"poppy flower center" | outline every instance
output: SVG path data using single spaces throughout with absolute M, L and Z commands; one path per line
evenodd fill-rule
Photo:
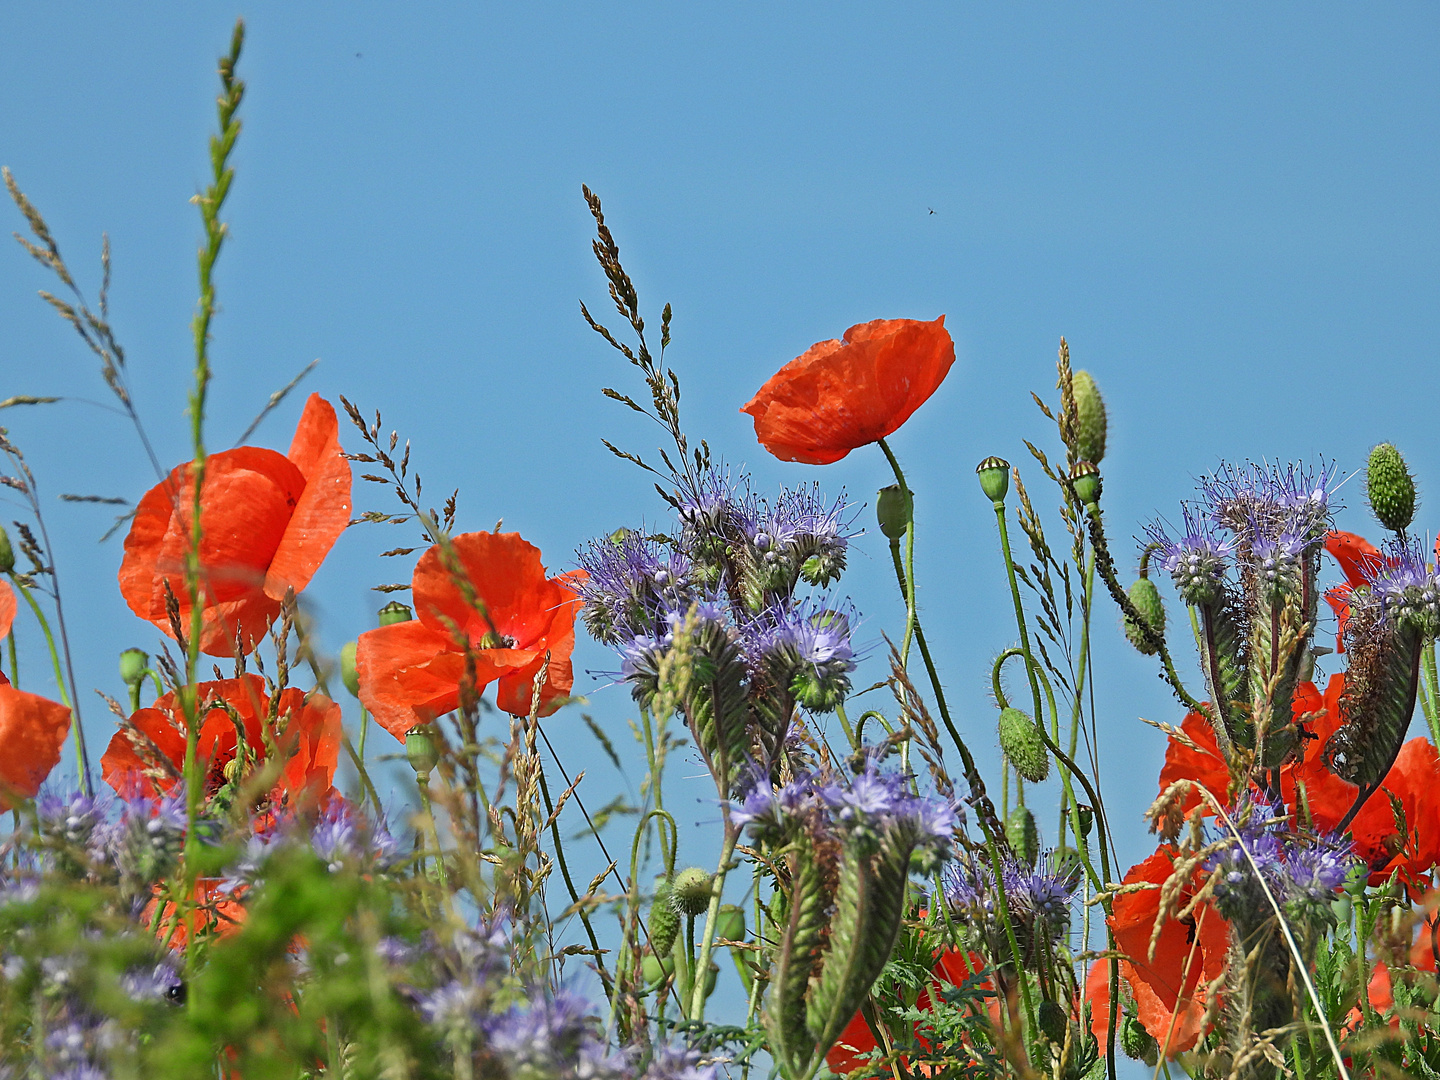
M 508 635 L 503 635 L 493 630 L 488 630 L 480 639 L 478 644 L 480 649 L 491 649 L 502 648 L 511 649 L 516 647 L 517 641 L 515 637 Z

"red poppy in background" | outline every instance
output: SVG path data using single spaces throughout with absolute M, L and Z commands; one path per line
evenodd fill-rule
M 45 779 L 59 761 L 62 746 L 70 729 L 71 711 L 67 706 L 14 688 L 0 672 L 0 813 L 11 809 L 16 801 L 34 797 Z
M 1119 950 L 1126 956 L 1120 963 L 1120 975 L 1130 988 L 1139 1022 L 1158 1042 L 1167 1058 L 1192 1048 L 1200 1038 L 1207 1005 L 1206 986 L 1224 971 L 1230 927 L 1208 902 L 1200 905 L 1187 920 L 1166 919 L 1150 959 L 1150 946 L 1159 911 L 1160 890 L 1156 888 L 1116 896 L 1109 922 Z M 1086 980 L 1093 1033 L 1104 1044 L 1109 1019 L 1109 960 L 1095 961 Z M 1159 886 L 1169 879 L 1174 869 L 1174 850 L 1163 846 L 1127 873 L 1122 884 L 1149 883 Z M 1184 910 L 1202 882 L 1193 879 L 1183 890 L 1176 910 Z
M 322 802 L 330 796 L 342 735 L 341 707 L 322 695 L 289 688 L 279 693 L 275 723 L 268 735 L 287 757 L 271 799 L 293 806 L 298 802 Z M 184 717 L 172 691 L 132 715 L 129 722 L 143 737 L 139 742 L 124 728 L 115 734 L 101 760 L 102 776 L 115 790 L 130 796 L 138 789 L 149 797 L 170 792 L 179 782 L 186 751 Z M 233 717 L 238 717 L 244 729 L 247 752 L 253 753 L 256 768 L 267 760 L 266 732 L 271 704 L 262 679 L 253 673 L 242 678 L 203 683 L 196 690 L 205 712 L 196 749 L 205 771 L 207 797 L 228 781 L 227 768 L 238 757 L 239 741 Z
M 9 584 L 0 580 L 0 640 L 4 639 L 11 631 L 14 619 L 17 613 L 18 602 L 14 591 Z
M 279 612 L 287 590 L 303 591 L 350 519 L 351 472 L 338 440 L 338 424 L 333 406 L 314 393 L 307 402 L 288 453 L 245 446 L 209 456 L 201 497 L 201 566 L 204 603 L 201 649 L 210 655 L 233 656 L 238 632 L 242 649 L 248 653 L 260 641 Z M 186 463 L 142 497 L 128 536 L 119 576 L 121 592 L 133 611 L 173 637 L 166 611 L 166 583 L 179 602 L 182 626 L 189 630 L 190 610 L 184 567 L 190 541 L 193 489 L 190 478 L 193 463 Z
M 955 348 L 942 316 L 932 322 L 905 319 L 873 321 L 850 327 L 842 340 L 821 341 L 777 372 L 740 411 L 752 415 L 758 440 L 778 459 L 823 465 L 841 459 L 852 450 L 892 434 L 937 390 L 955 360 Z
M 1326 537 L 1325 549 L 1337 562 L 1345 576 L 1346 582 L 1328 589 L 1323 595 L 1337 617 L 1337 653 L 1344 653 L 1344 635 L 1350 612 L 1349 597 L 1354 588 L 1368 583 L 1366 573 L 1372 574 L 1386 562 L 1381 552 L 1365 539 L 1356 534 L 1332 530 Z
M 357 641 L 356 666 L 362 702 L 381 725 L 402 741 L 412 728 L 458 708 L 461 682 L 466 677 L 466 650 L 456 639 L 467 641 L 475 662 L 475 692 L 496 681 L 498 708 L 515 715 L 529 715 L 535 679 L 549 652 L 549 666 L 540 697 L 540 715 L 552 714 L 573 686 L 574 617 L 580 600 L 573 586 L 584 573 L 580 570 L 548 579 L 539 550 L 516 533 L 475 532 L 454 537 L 450 542 L 463 574 L 483 607 L 483 614 L 468 602 L 454 575 L 444 567 L 439 547 L 433 547 L 420 558 L 411 581 L 416 618 L 363 633 Z
M 932 1011 L 941 1000 L 940 993 L 947 986 L 960 986 L 984 968 L 984 959 L 977 953 L 964 954 L 951 948 L 942 953 L 932 969 L 934 977 L 920 995 L 916 1005 L 923 1011 Z M 833 1072 L 843 1076 L 868 1065 L 864 1059 L 878 1048 L 875 1038 L 862 1013 L 858 1011 L 826 1055 L 826 1063 Z M 999 1027 L 999 1000 L 992 996 L 985 1002 L 993 1026 Z M 923 1063 L 911 1067 L 907 1061 L 906 1068 L 926 1076 L 931 1073 Z M 924 1037 L 916 1035 L 920 1044 L 928 1048 L 930 1044 Z M 877 1076 L 890 1074 L 876 1071 Z M 988 979 L 983 985 L 989 989 Z

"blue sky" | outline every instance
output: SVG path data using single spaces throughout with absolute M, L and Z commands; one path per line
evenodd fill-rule
M 599 192 L 652 322 L 670 301 L 689 428 L 764 489 L 812 479 L 864 502 L 888 476 L 873 448 L 825 469 L 777 463 L 758 448 L 739 407 L 782 362 L 861 320 L 946 314 L 960 357 L 943 388 L 892 441 L 918 494 L 920 601 L 962 725 L 994 760 L 988 660 L 1013 640 L 989 508 L 972 479 L 975 462 L 994 452 L 1032 470 L 1021 438 L 1054 441 L 1027 394 L 1050 396 L 1059 337 L 1098 379 L 1112 411 L 1105 508 L 1118 547 L 1223 459 L 1336 459 L 1349 472 L 1378 440 L 1396 441 L 1423 483 L 1419 529 L 1436 529 L 1435 316 L 1440 274 L 1437 13 L 1430 5 L 858 4 L 395 5 L 250 3 L 243 74 L 250 86 L 218 289 L 211 444 L 228 446 L 275 389 L 319 356 L 306 388 L 350 397 L 408 437 L 429 490 L 460 489 L 460 527 L 518 529 L 562 569 L 584 539 L 660 512 L 646 478 L 602 451 L 600 438 L 647 450 L 657 434 L 598 393 L 631 375 L 580 320 L 577 300 L 607 309 L 580 184 Z M 204 183 L 217 57 L 227 42 L 234 8 L 202 2 L 115 7 L 7 6 L 0 14 L 0 157 L 40 208 L 93 296 L 102 230 L 114 244 L 113 323 L 130 356 L 135 397 L 166 466 L 189 458 L 184 417 L 198 216 L 187 200 Z M 115 654 L 156 634 L 128 613 L 114 584 L 120 543 L 97 546 L 107 513 L 52 501 L 62 491 L 137 498 L 154 480 L 126 423 L 109 412 L 92 358 L 33 293 L 50 283 L 18 247 L 0 253 L 0 393 L 64 394 L 66 403 L 3 417 L 43 484 L 84 685 L 119 693 Z M 1102 756 L 1126 865 L 1151 845 L 1137 816 L 1153 795 L 1163 738 L 1136 718 L 1179 720 L 1177 708 L 1102 604 L 1097 661 Z M 409 576 L 377 552 L 396 545 L 392 533 L 356 527 L 342 538 L 308 594 L 332 648 L 370 626 L 380 599 L 368 586 Z M 865 613 L 868 641 L 901 628 L 882 537 L 860 537 L 845 588 Z M 592 712 L 621 738 L 629 700 L 616 688 L 593 693 Z M 284 449 L 302 402 L 297 394 L 254 438 Z M 1371 532 L 1358 481 L 1348 485 L 1342 524 Z M 93 740 L 110 733 L 97 699 L 84 703 Z M 580 670 L 614 666 L 599 647 L 581 645 Z M 357 507 L 386 508 L 382 491 L 357 484 Z M 28 670 L 44 670 L 21 621 Z M 694 820 L 715 820 L 697 785 Z M 576 736 L 577 768 L 593 752 Z

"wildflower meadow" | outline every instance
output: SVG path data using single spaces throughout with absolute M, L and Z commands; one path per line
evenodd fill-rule
M 1360 461 L 1232 458 L 1195 477 L 1187 498 L 1130 521 L 1110 509 L 1117 411 L 1103 371 L 1082 367 L 1063 337 L 1029 401 L 1007 402 L 1015 437 L 950 467 L 951 491 L 985 509 L 987 558 L 927 579 L 922 551 L 949 543 L 905 469 L 927 446 L 901 441 L 958 364 L 944 313 L 822 326 L 758 386 L 714 373 L 754 438 L 724 445 L 692 422 L 676 312 L 636 284 L 647 280 L 595 189 L 576 191 L 590 228 L 591 290 L 576 311 L 606 382 L 589 406 L 616 426 L 594 453 L 647 493 L 649 509 L 543 547 L 476 498 L 421 481 L 458 444 L 496 470 L 523 470 L 526 448 L 487 440 L 482 409 L 463 432 L 396 429 L 383 393 L 313 393 L 299 377 L 274 391 L 234 446 L 212 431 L 232 226 L 249 75 L 242 21 L 220 61 L 206 176 L 194 201 L 200 237 L 186 400 L 186 460 L 161 459 L 112 307 L 112 248 L 84 262 L 19 172 L 4 171 L 19 246 L 105 400 L 152 468 L 110 526 L 108 595 L 71 591 L 51 530 L 54 502 L 30 445 L 0 426 L 0 812 L 0 1078 L 465 1078 L 469 1080 L 819 1080 L 823 1078 L 1440 1077 L 1440 673 L 1440 550 L 1433 512 L 1401 447 L 1382 440 Z M 373 617 L 332 648 L 306 591 L 341 538 L 360 536 L 391 576 L 362 582 Z M 982 671 L 949 671 L 933 614 L 980 579 L 999 583 L 1003 613 L 963 625 L 990 656 Z M 77 678 L 78 629 L 101 607 L 135 615 L 104 687 Z M 1099 653 L 1120 648 L 1164 693 L 1162 715 L 1117 715 Z M 0 420 L 65 405 L 7 366 L 0 384 Z M 1127 741 L 1165 747 L 1159 774 L 1136 775 Z M 770 459 L 812 467 L 780 486 L 742 463 Z M 530 410 L 537 439 L 566 420 L 533 404 L 486 403 Z M 859 459 L 884 467 L 884 487 L 854 490 Z M 1143 793 L 1144 816 L 1115 811 L 1117 789 Z M 623 725 L 598 722 L 590 701 L 605 692 Z M 596 643 L 603 671 L 576 663 L 580 641 Z M 985 709 L 961 706 L 958 685 L 987 691 Z M 868 612 L 852 597 L 880 591 L 892 607 Z

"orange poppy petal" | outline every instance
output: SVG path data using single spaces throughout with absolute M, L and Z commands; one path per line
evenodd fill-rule
M 8 583 L 0 582 L 0 639 L 5 638 L 10 632 L 17 612 L 18 604 L 16 594 Z
M 555 594 L 536 595 L 548 584 L 539 549 L 516 533 L 473 532 L 454 537 L 451 543 L 467 579 L 486 608 L 497 632 L 513 637 L 517 646 L 525 648 L 549 627 L 556 604 L 565 598 Z M 420 621 L 438 631 L 446 631 L 446 619 L 467 630 L 477 642 L 491 627 L 466 601 L 451 572 L 444 567 L 438 546 L 427 551 L 418 562 L 412 580 L 416 614 Z
M 534 682 L 545 660 L 542 652 L 527 666 L 501 678 L 497 685 L 497 707 L 513 715 L 527 716 L 531 708 L 534 691 Z M 545 681 L 541 688 L 538 716 L 552 715 L 568 697 L 573 686 L 573 664 L 568 655 L 558 659 L 553 650 Z
M 283 600 L 287 587 L 302 592 L 348 523 L 351 511 L 351 469 L 338 440 L 338 424 L 334 408 L 317 394 L 310 395 L 287 456 L 303 476 L 305 484 L 264 579 L 264 592 L 274 600 Z
M 60 758 L 61 748 L 70 729 L 71 713 L 68 707 L 40 696 L 18 690 L 8 684 L 0 687 L 0 812 L 11 809 L 15 798 L 33 798 Z
M 1336 561 L 1351 586 L 1366 583 L 1365 573 L 1367 569 L 1372 572 L 1382 564 L 1383 558 L 1378 548 L 1357 534 L 1339 531 L 1330 531 L 1325 538 L 1324 548 Z
M 757 439 L 777 458 L 823 465 L 843 458 L 849 451 L 892 434 L 935 392 L 955 360 L 954 345 L 941 317 L 933 322 L 910 320 L 879 320 L 851 327 L 841 341 L 820 342 L 780 369 L 741 410 L 754 418 Z
M 1213 727 L 1200 713 L 1192 711 L 1182 720 L 1181 731 L 1193 741 L 1198 749 L 1194 749 L 1173 738 L 1168 738 L 1165 759 L 1159 778 L 1159 786 L 1162 793 L 1175 781 L 1183 779 L 1199 782 L 1224 802 L 1230 783 L 1229 770 L 1219 749 Z M 1203 802 L 1198 792 L 1190 792 L 1182 806 L 1186 812 Z
M 342 713 L 339 705 L 321 694 L 307 695 L 299 689 L 291 688 L 281 692 L 276 715 L 285 727 L 281 746 L 292 746 L 293 750 L 282 775 L 281 784 L 293 798 L 320 800 L 332 788 L 342 737 Z
M 416 620 L 386 626 L 361 634 L 357 642 L 356 663 L 361 702 L 381 726 L 403 742 L 407 733 L 418 724 L 425 723 L 458 707 L 460 681 L 465 672 L 464 656 L 445 634 L 438 633 Z

